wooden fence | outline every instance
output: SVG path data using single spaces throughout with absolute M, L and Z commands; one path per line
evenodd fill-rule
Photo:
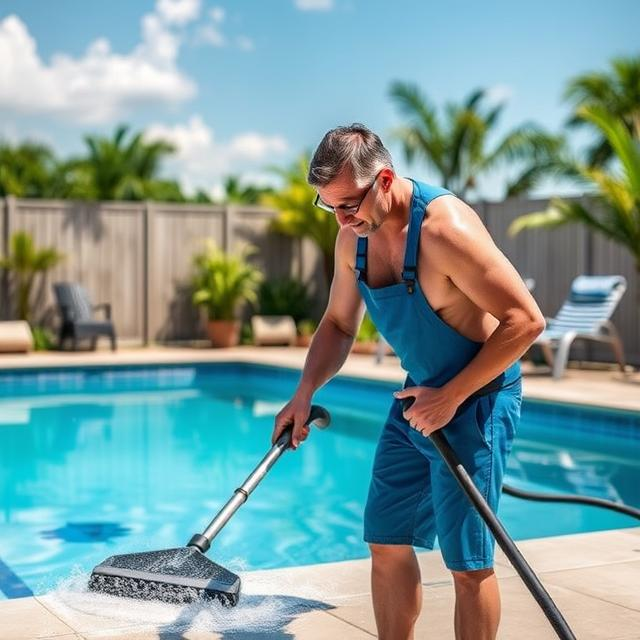
M 293 276 L 308 283 L 315 302 L 313 315 L 321 314 L 326 295 L 319 252 L 310 242 L 289 238 L 268 231 L 268 224 L 277 212 L 259 207 L 182 204 L 114 202 L 91 203 L 10 198 L 0 201 L 0 250 L 7 255 L 11 233 L 24 229 L 32 235 L 37 246 L 52 246 L 65 254 L 65 261 L 50 271 L 35 294 L 34 317 L 53 327 L 56 321 L 50 283 L 63 280 L 82 282 L 87 287 L 96 302 L 111 302 L 119 336 L 124 343 L 170 342 L 197 339 L 204 336 L 203 316 L 190 303 L 190 284 L 193 255 L 202 249 L 206 238 L 211 238 L 225 250 L 235 250 L 248 243 L 257 247 L 258 252 L 252 259 L 270 278 Z M 520 214 L 545 208 L 547 200 L 512 199 L 498 203 L 480 202 L 473 205 L 499 245 L 523 276 L 532 277 L 537 281 L 534 294 L 545 315 L 553 315 L 566 296 L 572 279 L 579 274 L 623 274 L 629 282 L 629 289 L 614 317 L 624 341 L 629 362 L 640 364 L 639 300 L 638 277 L 631 258 L 626 251 L 579 226 L 572 226 L 549 231 L 527 231 L 512 239 L 506 234 L 510 222 Z M 0 318 L 7 319 L 14 316 L 6 273 L 0 285 Z M 610 352 L 591 346 L 585 356 L 610 361 Z

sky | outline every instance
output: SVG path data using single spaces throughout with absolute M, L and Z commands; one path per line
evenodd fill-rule
M 111 135 L 118 124 L 125 122 L 151 139 L 163 137 L 176 145 L 176 155 L 162 166 L 164 175 L 177 178 L 189 194 L 200 188 L 219 197 L 224 176 L 235 174 L 248 183 L 267 184 L 275 180 L 268 167 L 289 164 L 305 150 L 312 151 L 328 128 L 360 121 L 378 133 L 391 151 L 398 173 L 433 182 L 438 180 L 423 163 L 408 164 L 390 132 L 404 121 L 388 94 L 392 81 L 414 82 L 440 112 L 447 102 L 461 102 L 474 88 L 487 88 L 492 101 L 506 104 L 492 144 L 513 127 L 533 121 L 555 134 L 561 132 L 571 108 L 561 95 L 568 79 L 584 72 L 605 71 L 612 57 L 640 55 L 640 3 L 636 0 L 538 0 L 534 2 L 450 0 L 445 2 L 394 0 L 215 0 L 0 0 L 0 137 L 12 143 L 35 139 L 50 145 L 61 158 L 84 152 L 84 134 Z M 482 178 L 477 196 L 499 200 L 509 167 Z M 576 146 L 586 141 L 577 135 Z

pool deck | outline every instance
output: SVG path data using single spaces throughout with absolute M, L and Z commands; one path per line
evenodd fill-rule
M 102 638 L 184 640 L 224 639 L 229 640 L 284 640 L 292 638 L 346 640 L 377 637 L 370 593 L 370 559 L 249 573 L 242 575 L 246 585 L 253 578 L 283 585 L 271 599 L 291 603 L 299 599 L 300 605 L 278 629 L 267 632 L 231 630 L 222 634 L 200 631 L 196 620 L 181 617 L 177 627 L 157 627 L 142 620 L 136 623 L 75 612 L 72 616 L 62 612 L 49 595 L 0 601 L 0 640 L 17 640 L 36 638 Z M 562 611 L 578 638 L 615 640 L 640 639 L 640 527 L 524 541 L 518 545 Z M 123 349 L 114 354 L 104 351 L 69 354 L 50 353 L 0 356 L 0 368 L 229 361 L 255 362 L 300 368 L 307 349 L 242 347 L 225 350 L 152 347 L 148 349 Z M 640 374 L 623 374 L 610 370 L 568 370 L 565 378 L 556 382 L 533 371 L 524 377 L 524 392 L 527 397 L 640 411 Z M 496 571 L 501 581 L 502 605 L 501 639 L 536 640 L 553 639 L 555 634 L 501 551 L 496 552 Z M 423 583 L 423 609 L 417 625 L 416 638 L 453 638 L 452 616 L 454 599 L 452 581 L 437 552 L 418 553 Z M 395 358 L 387 358 L 383 364 L 374 366 L 372 356 L 351 355 L 341 373 L 400 382 L 404 377 Z M 317 595 L 309 601 L 310 591 Z

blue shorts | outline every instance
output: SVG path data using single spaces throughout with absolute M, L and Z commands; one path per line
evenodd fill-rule
M 479 570 L 493 566 L 494 540 L 488 528 L 462 490 L 430 440 L 411 427 L 403 417 L 400 400 L 394 400 L 377 445 L 364 518 L 364 540 L 369 543 L 412 545 L 432 549 L 437 535 L 444 562 L 449 569 L 455 571 Z M 519 418 L 522 395 L 520 378 L 505 387 L 486 395 L 467 399 L 443 431 L 456 454 L 493 511 L 497 510 L 506 464 Z M 409 377 L 405 386 L 413 386 Z

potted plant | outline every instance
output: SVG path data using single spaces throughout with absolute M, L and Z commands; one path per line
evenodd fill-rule
M 297 323 L 298 336 L 296 346 L 308 347 L 309 346 L 314 333 L 317 328 L 317 322 L 311 319 L 303 319 Z
M 248 256 L 256 252 L 255 248 L 249 246 L 237 255 L 229 255 L 217 247 L 213 241 L 208 240 L 204 251 L 194 257 L 195 274 L 193 280 L 193 303 L 206 309 L 208 320 L 207 329 L 209 337 L 214 347 L 225 347 L 236 346 L 239 342 L 241 322 L 236 316 L 240 303 L 247 301 L 255 304 L 257 298 L 256 292 L 263 279 L 261 271 L 247 262 Z

